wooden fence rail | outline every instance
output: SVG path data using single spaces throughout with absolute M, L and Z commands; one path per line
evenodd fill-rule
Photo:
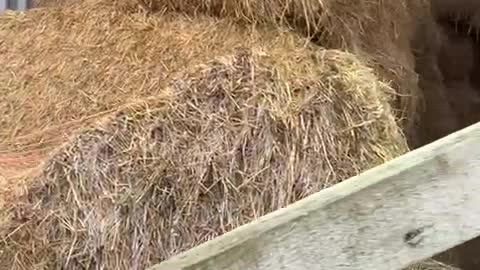
M 267 270 L 314 270 L 318 269 L 339 270 L 390 270 L 401 269 L 439 253 L 480 235 L 480 158 L 480 127 L 479 123 L 361 174 L 332 187 L 319 192 L 284 208 L 267 215 L 252 223 L 245 225 L 150 268 L 150 270 L 246 270 L 250 269 Z

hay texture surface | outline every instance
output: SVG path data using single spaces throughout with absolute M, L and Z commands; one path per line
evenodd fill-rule
M 1 118 L 0 145 L 0 165 L 6 175 L 6 168 L 10 168 L 9 179 L 23 169 L 35 167 L 51 151 L 82 127 L 128 103 L 156 94 L 170 77 L 187 65 L 196 65 L 215 55 L 229 54 L 236 45 L 250 47 L 252 43 L 275 38 L 272 34 L 262 37 L 248 32 L 253 25 L 276 29 L 288 27 L 304 37 L 306 29 L 310 29 L 316 43 L 326 48 L 345 49 L 358 55 L 382 81 L 388 82 L 394 90 L 393 110 L 405 133 L 410 136 L 410 124 L 416 112 L 416 79 L 408 41 L 413 31 L 412 17 L 419 17 L 423 1 L 353 1 L 340 0 L 318 1 L 284 1 L 279 0 L 261 1 L 180 1 L 157 0 L 150 2 L 127 0 L 107 1 L 103 0 L 53 1 L 44 0 L 37 4 L 49 8 L 29 10 L 28 15 L 8 13 L 0 17 L 0 65 L 6 67 L 0 71 L 0 80 L 5 83 L 0 86 L 0 113 L 6 117 Z M 210 16 L 227 19 L 222 21 L 185 19 L 176 29 L 173 25 L 177 12 L 199 17 Z M 145 17 L 141 3 L 158 12 Z
M 62 124 L 67 116 L 83 117 L 111 109 L 130 98 L 132 102 L 82 130 L 62 147 L 51 154 L 38 173 L 30 176 L 30 184 L 25 195 L 3 208 L 1 218 L 0 269 L 142 269 L 324 188 L 404 153 L 407 147 L 390 106 L 394 90 L 377 78 L 372 70 L 351 54 L 309 45 L 297 35 L 276 29 L 245 28 L 223 20 L 136 16 L 117 13 L 117 9 L 90 10 L 53 9 L 29 12 L 25 15 L 8 15 L 1 17 L 2 32 L 40 39 L 42 26 L 49 29 L 41 36 L 47 39 L 42 46 L 34 44 L 29 56 L 30 64 L 40 60 L 40 53 L 52 53 L 51 62 L 29 66 L 38 72 L 42 67 L 51 69 L 43 77 L 31 70 L 32 85 L 16 85 L 13 79 L 10 86 L 26 96 L 28 86 L 37 97 L 50 95 L 37 105 L 56 112 L 61 101 L 75 103 L 48 117 L 45 112 L 28 115 L 40 130 L 46 122 Z M 64 24 L 72 29 L 60 37 Z M 23 63 L 7 53 L 17 66 Z M 20 79 L 29 74 L 17 69 Z M 60 52 L 58 43 L 69 44 Z M 55 81 L 64 85 L 49 88 Z M 15 43 L 26 45 L 20 38 Z
M 423 262 L 419 263 L 414 266 L 408 268 L 407 270 L 461 270 L 461 269 L 451 266 L 447 265 L 437 261 L 433 260 L 430 259 Z
M 369 61 L 369 65 L 374 67 L 378 76 L 391 82 L 395 90 L 400 94 L 396 100 L 398 109 L 396 113 L 408 130 L 414 118 L 419 95 L 414 68 L 414 60 L 410 52 L 410 42 L 415 29 L 415 20 L 425 17 L 428 9 L 428 0 L 402 0 L 394 1 L 374 0 L 370 1 L 354 0 L 228 0 L 116 0 L 117 5 L 136 5 L 138 9 L 150 12 L 176 12 L 185 13 L 193 16 L 204 15 L 233 19 L 237 22 L 249 25 L 262 24 L 284 26 L 313 39 L 315 43 L 330 49 L 346 49 Z M 77 1 L 69 0 L 37 0 L 37 6 L 67 6 L 76 5 Z M 83 0 L 84 3 L 100 3 L 105 0 Z
M 67 9 L 55 8 L 33 10 L 26 14 L 8 13 L 0 17 L 0 64 L 4 68 L 0 73 L 0 105 L 1 121 L 0 142 L 3 150 L 30 150 L 30 146 L 40 147 L 36 143 L 48 148 L 50 141 L 57 147 L 62 132 L 69 134 L 87 121 L 106 114 L 124 104 L 156 94 L 163 87 L 169 76 L 187 66 L 201 63 L 212 56 L 231 53 L 235 45 L 248 47 L 253 43 L 263 43 L 262 38 L 256 32 L 249 36 L 247 30 L 234 27 L 229 21 L 200 20 L 176 19 L 171 17 L 145 18 L 142 14 L 128 13 L 128 7 L 100 3 L 93 5 L 81 4 Z M 266 39 L 272 38 L 271 33 Z
M 66 5 L 51 5 L 47 8 L 34 9 L 26 13 L 6 13 L 0 17 L 0 64 L 3 68 L 0 73 L 0 111 L 1 117 L 0 144 L 0 183 L 6 182 L 0 189 L 1 193 L 12 194 L 8 183 L 20 181 L 27 170 L 35 170 L 48 154 L 85 126 L 94 125 L 96 120 L 115 111 L 122 106 L 157 94 L 174 75 L 188 66 L 195 66 L 217 56 L 232 54 L 236 46 L 252 48 L 259 47 L 266 51 L 274 49 L 275 42 L 285 42 L 283 23 L 260 24 L 266 29 L 260 33 L 250 24 L 241 21 L 236 12 L 218 13 L 212 6 L 208 9 L 200 8 L 196 19 L 177 19 L 178 15 L 172 11 L 182 11 L 187 2 L 180 1 L 175 5 L 166 1 L 155 4 L 171 12 L 154 14 L 147 16 L 139 10 L 137 1 L 120 0 L 116 1 L 87 0 L 73 2 L 64 1 Z M 367 39 L 356 38 L 350 35 L 361 33 L 357 20 L 352 20 L 352 11 L 343 10 L 349 6 L 334 1 L 329 4 L 322 4 L 324 11 L 333 19 L 323 20 L 325 29 L 332 30 L 322 40 L 332 44 L 341 39 L 351 45 Z M 362 58 L 383 81 L 389 81 L 390 76 L 380 74 L 383 69 Z M 382 7 L 379 2 L 376 8 L 371 7 L 363 16 L 377 16 Z M 273 4 L 283 5 L 280 0 L 263 2 L 266 16 Z M 226 3 L 237 3 L 231 7 L 242 14 L 241 7 L 246 8 L 248 2 L 242 1 Z M 395 36 L 388 34 L 381 39 L 384 45 L 393 44 Z M 296 46 L 301 47 L 309 43 L 306 39 L 297 39 Z M 394 111 L 402 110 L 395 97 L 392 101 Z M 409 66 L 400 60 L 389 63 L 398 67 Z M 225 19 L 217 20 L 205 18 L 201 15 L 214 15 Z M 398 49 L 384 47 L 384 52 L 401 53 Z M 407 8 L 399 5 L 395 10 L 405 15 Z M 337 32 L 339 26 L 352 28 L 352 31 Z M 404 59 L 397 56 L 388 57 L 378 54 L 381 59 Z M 396 81 L 411 82 L 398 75 Z M 288 34 L 289 38 L 297 38 L 298 34 Z M 373 30 L 368 33 L 387 33 L 380 31 Z M 401 89 L 414 89 L 409 86 Z M 397 119 L 401 118 L 397 112 Z

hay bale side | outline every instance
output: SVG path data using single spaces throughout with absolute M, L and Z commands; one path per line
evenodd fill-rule
M 245 0 L 233 0 L 229 1 L 217 0 L 203 0 L 199 1 L 183 0 L 139 0 L 152 11 L 159 10 L 187 13 L 191 15 L 204 14 L 212 16 L 234 18 L 238 21 L 250 24 L 263 24 L 286 25 L 295 31 L 311 38 L 316 44 L 329 49 L 339 49 L 351 52 L 365 60 L 368 66 L 373 68 L 377 76 L 391 85 L 397 95 L 394 101 L 395 114 L 409 140 L 414 140 L 419 107 L 421 100 L 421 94 L 418 85 L 418 76 L 415 70 L 415 61 L 412 51 L 411 42 L 416 30 L 418 20 L 431 19 L 428 15 L 430 7 L 429 0 L 406 0 L 392 1 L 376 0 L 372 1 L 354 0 L 302 0 L 298 1 L 284 0 L 257 1 Z
M 378 80 L 371 70 L 353 55 L 339 51 L 300 46 L 303 41 L 291 34 L 277 32 L 272 40 L 262 46 L 238 46 L 231 55 L 221 56 L 176 75 L 164 89 L 162 98 L 148 100 L 120 111 L 101 125 L 83 132 L 51 158 L 24 198 L 12 204 L 2 218 L 9 217 L 1 225 L 0 268 L 23 267 L 34 269 L 66 268 L 71 269 L 101 268 L 112 269 L 142 269 L 263 215 L 401 154 L 408 149 L 391 110 L 392 89 Z

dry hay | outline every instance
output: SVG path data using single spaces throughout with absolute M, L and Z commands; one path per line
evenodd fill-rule
M 308 195 L 404 153 L 407 147 L 390 106 L 394 93 L 388 85 L 379 81 L 374 72 L 351 54 L 304 44 L 305 40 L 291 33 L 274 30 L 246 29 L 224 21 L 216 22 L 208 19 L 189 21 L 183 18 L 151 18 L 129 17 L 125 24 L 116 16 L 116 23 L 109 26 L 110 32 L 120 25 L 114 48 L 128 52 L 127 58 L 138 59 L 144 65 L 125 65 L 118 68 L 125 82 L 131 82 L 131 76 L 146 76 L 140 72 L 148 70 L 166 82 L 138 89 L 135 95 L 151 97 L 120 110 L 90 129 L 85 129 L 49 159 L 25 195 L 4 209 L 1 233 L 3 240 L 0 245 L 0 268 L 55 269 L 140 269 L 207 240 Z M 87 13 L 65 10 L 41 11 L 1 18 L 9 23 L 12 31 L 36 24 L 47 26 L 46 21 L 69 11 L 70 27 L 79 31 L 71 21 L 87 17 Z M 87 34 L 87 40 L 73 39 L 71 44 L 82 44 L 74 48 L 66 47 L 65 51 L 76 49 L 78 56 L 65 59 L 74 67 L 81 58 L 90 66 L 101 67 L 103 58 L 86 55 L 88 45 L 115 60 L 122 54 L 93 46 Z M 187 64 L 184 71 L 162 79 L 161 62 L 180 55 L 186 58 L 170 60 Z M 106 75 L 103 91 L 119 91 Z M 113 18 L 104 13 L 96 23 L 99 29 Z M 83 79 L 81 89 L 90 89 L 89 84 L 99 86 Z M 106 42 L 111 35 L 107 32 L 97 39 Z M 136 42 L 119 42 L 135 34 Z M 93 80 L 90 69 L 85 68 L 86 78 Z M 47 48 L 55 47 L 59 39 L 53 39 Z M 106 94 L 99 91 L 96 96 L 101 101 Z M 72 84 L 62 89 L 75 89 Z M 168 45 L 158 42 L 162 37 Z M 169 63 L 174 71 L 177 64 Z M 92 112 L 98 107 L 90 105 Z
M 0 87 L 0 109 L 2 129 L 0 133 L 0 181 L 19 178 L 18 172 L 37 167 L 50 151 L 56 148 L 82 127 L 128 103 L 154 95 L 163 87 L 170 77 L 185 66 L 202 63 L 214 56 L 231 54 L 236 45 L 248 47 L 262 46 L 267 52 L 277 39 L 276 32 L 283 29 L 260 35 L 253 30 L 252 26 L 235 24 L 230 20 L 216 21 L 212 19 L 183 19 L 181 24 L 176 20 L 177 14 L 146 16 L 139 12 L 134 1 L 113 1 L 87 0 L 62 8 L 34 9 L 26 14 L 8 13 L 0 17 L 0 64 L 3 68 L 0 72 L 0 81 L 4 82 Z M 340 38 L 344 35 L 333 35 L 327 39 Z M 346 23 L 349 15 L 344 13 Z M 333 31 L 335 23 L 329 26 Z M 353 40 L 345 36 L 345 40 Z M 392 106 L 396 109 L 402 106 Z
M 106 2 L 100 2 L 95 4 L 83 3 L 67 8 L 34 9 L 25 14 L 8 13 L 0 17 L 0 67 L 0 82 L 0 112 L 2 116 L 0 136 L 0 181 L 18 179 L 18 172 L 26 168 L 35 168 L 50 152 L 64 142 L 79 129 L 116 110 L 119 106 L 155 95 L 175 73 L 187 66 L 202 63 L 214 56 L 232 54 L 236 45 L 269 51 L 276 42 L 287 42 L 287 37 L 277 38 L 277 31 L 260 33 L 246 27 L 239 27 L 228 21 L 216 21 L 212 19 L 176 19 L 177 16 L 147 17 L 140 13 L 135 13 L 129 5 L 112 5 Z
M 38 9 L 22 14 L 8 13 L 0 17 L 0 61 L 5 68 L 0 73 L 0 81 L 9 83 L 0 86 L 0 113 L 4 115 L 0 137 L 0 181 L 3 173 L 8 181 L 29 180 L 25 196 L 4 208 L 0 214 L 1 235 L 4 240 L 0 246 L 0 268 L 46 269 L 63 267 L 67 269 L 101 268 L 138 269 L 161 260 L 319 190 L 399 155 L 407 149 L 391 107 L 396 93 L 377 79 L 393 77 L 395 87 L 400 83 L 413 84 L 415 80 L 403 80 L 411 70 L 409 55 L 399 49 L 404 43 L 395 44 L 391 30 L 381 41 L 365 39 L 366 33 L 385 34 L 382 23 L 357 21 L 353 13 L 335 11 L 333 1 L 325 28 L 330 30 L 322 46 L 348 47 L 362 55 L 362 61 L 347 53 L 317 48 L 296 35 L 269 25 L 259 29 L 227 19 L 187 18 L 176 15 L 144 16 L 130 4 L 95 1 L 76 4 L 67 8 Z M 5 169 L 19 160 L 26 164 L 9 172 Z M 373 42 L 369 52 L 377 52 L 372 59 L 367 57 L 367 42 Z M 338 27 L 350 27 L 352 31 L 339 34 Z M 39 168 L 33 173 L 24 173 L 23 168 Z M 377 69 L 371 71 L 364 62 Z
M 259 1 L 247 0 L 200 0 L 196 1 L 188 0 L 115 0 L 116 4 L 135 3 L 141 9 L 149 11 L 180 12 L 192 15 L 205 14 L 211 16 L 232 18 L 241 23 L 254 24 L 269 24 L 287 26 L 296 31 L 313 38 L 317 44 L 330 49 L 346 49 L 362 57 L 370 62 L 369 66 L 373 66 L 379 77 L 389 80 L 399 95 L 396 101 L 397 117 L 402 119 L 406 129 L 410 131 L 419 95 L 416 80 L 416 74 L 413 70 L 414 60 L 410 52 L 410 41 L 413 35 L 416 20 L 420 17 L 424 17 L 428 8 L 428 0 L 401 0 L 395 1 L 375 0 L 371 1 L 355 0 L 263 0 Z M 37 6 L 65 6 L 74 5 L 79 1 L 67 0 L 39 0 Z M 97 3 L 105 0 L 83 0 L 83 2 Z
M 442 263 L 434 260 L 426 260 L 426 261 L 416 264 L 416 265 L 409 268 L 407 269 L 410 270 L 462 270 Z

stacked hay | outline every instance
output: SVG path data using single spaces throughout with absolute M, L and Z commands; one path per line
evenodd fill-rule
M 252 28 L 236 24 L 227 19 L 191 18 L 179 16 L 145 16 L 128 11 L 125 7 L 80 4 L 76 7 L 33 10 L 24 14 L 8 14 L 0 17 L 2 61 L 10 63 L 0 77 L 9 84 L 1 85 L 5 99 L 1 106 L 6 134 L 1 137 L 5 151 L 21 152 L 13 139 L 38 133 L 49 157 L 36 172 L 23 177 L 30 183 L 24 197 L 5 202 L 1 217 L 0 268 L 50 269 L 55 268 L 78 269 L 94 268 L 119 269 L 142 269 L 254 219 L 401 154 L 408 150 L 391 108 L 394 91 L 376 77 L 373 71 L 351 54 L 317 47 L 295 34 L 275 27 Z M 77 135 L 60 148 L 62 126 Z M 46 127 L 60 127 L 57 132 L 42 132 Z M 31 147 L 30 137 L 24 145 Z
M 321 26 L 326 35 L 316 37 L 326 47 L 350 48 L 362 56 L 357 57 L 345 52 L 320 48 L 300 36 L 267 20 L 261 27 L 252 27 L 237 20 L 243 16 L 235 5 L 231 12 L 215 14 L 215 4 L 202 11 L 205 15 L 217 15 L 217 19 L 199 16 L 194 19 L 174 14 L 147 16 L 139 13 L 134 1 L 88 1 L 65 6 L 33 10 L 23 14 L 8 13 L 0 17 L 0 61 L 4 68 L 0 72 L 0 112 L 3 116 L 0 137 L 0 177 L 9 184 L 21 180 L 27 183 L 23 196 L 18 196 L 8 185 L 2 194 L 5 205 L 0 212 L 0 268 L 27 269 L 142 269 L 263 215 L 401 154 L 408 150 L 394 110 L 404 108 L 395 102 L 397 91 L 384 82 L 392 78 L 397 89 L 401 85 L 416 85 L 409 75 L 412 67 L 409 53 L 403 51 L 409 30 L 395 24 L 408 19 L 405 8 L 390 3 L 392 9 L 384 9 L 380 1 L 365 11 L 365 18 L 358 17 L 350 6 L 340 1 L 318 2 L 322 12 L 318 13 L 314 24 L 302 24 L 317 29 Z M 248 20 L 263 18 L 282 19 L 268 10 L 275 1 L 265 1 L 263 9 L 256 7 Z M 178 11 L 187 7 L 181 2 L 158 2 L 156 6 Z M 385 17 L 391 11 L 399 11 L 390 15 L 386 24 L 375 23 L 378 13 Z M 368 34 L 385 34 L 382 40 L 368 40 Z M 286 26 L 291 26 L 293 13 L 287 16 Z M 386 31 L 385 25 L 398 26 Z
M 114 1 L 88 0 L 73 3 L 66 0 L 67 9 L 55 8 L 33 10 L 27 15 L 8 14 L 1 17 L 0 63 L 5 67 L 0 74 L 0 80 L 7 83 L 0 85 L 0 112 L 3 116 L 0 137 L 0 167 L 4 178 L 18 180 L 25 169 L 35 168 L 54 149 L 83 126 L 115 110 L 118 106 L 154 95 L 173 74 L 187 65 L 202 63 L 213 55 L 229 54 L 236 45 L 236 40 L 231 43 L 224 41 L 214 29 L 218 27 L 230 27 L 211 20 L 196 25 L 188 24 L 164 31 L 163 23 L 141 15 L 138 11 L 138 1 L 120 0 Z M 415 91 L 416 80 L 409 77 L 412 68 L 406 42 L 412 27 L 402 27 L 408 22 L 409 17 L 403 2 L 382 4 L 381 2 L 357 3 L 354 8 L 340 1 L 324 1 L 316 4 L 322 7 L 322 20 L 308 20 L 303 22 L 315 25 L 315 29 L 321 26 L 326 34 L 316 39 L 322 41 L 322 46 L 345 48 L 370 48 L 372 54 L 362 53 L 363 60 L 373 67 L 376 74 L 385 81 L 390 82 L 394 89 L 401 84 L 406 85 L 395 92 L 405 105 L 393 104 L 397 119 L 402 120 L 401 111 L 414 112 L 415 103 L 404 91 Z M 247 17 L 248 5 L 257 2 L 237 1 L 223 1 L 234 5 L 227 9 L 215 9 L 219 3 L 205 6 L 202 1 L 193 1 L 203 13 L 223 17 L 233 17 L 237 22 L 242 18 L 250 18 L 270 25 L 264 27 L 279 28 L 273 23 L 282 19 L 278 9 L 288 7 L 290 1 L 264 1 L 262 10 L 258 7 Z M 170 2 L 156 1 L 157 7 L 169 10 L 187 9 L 184 1 Z M 302 18 L 300 6 L 284 16 Z M 302 8 L 313 7 L 315 2 L 298 1 Z M 248 35 L 247 30 L 229 29 L 237 35 Z M 239 45 L 250 47 L 251 39 L 242 39 Z M 379 67 L 368 60 L 368 55 L 378 59 Z M 264 39 L 271 40 L 276 38 L 271 34 Z M 376 23 L 383 20 L 383 24 Z
M 390 83 L 399 95 L 396 100 L 397 115 L 409 136 L 414 136 L 411 131 L 419 94 L 416 82 L 416 74 L 413 70 L 414 60 L 410 52 L 410 43 L 416 18 L 427 16 L 428 0 L 406 0 L 392 1 L 376 0 L 372 1 L 350 0 L 266 0 L 259 1 L 245 0 L 201 0 L 197 1 L 187 0 L 117 0 L 116 3 L 136 3 L 140 9 L 149 11 L 178 12 L 194 15 L 203 14 L 223 18 L 227 17 L 241 23 L 252 24 L 264 24 L 283 25 L 313 39 L 315 43 L 329 49 L 344 49 L 359 55 L 373 67 L 377 75 Z M 37 6 L 68 6 L 77 2 L 69 0 L 37 0 Z M 104 0 L 83 0 L 83 2 L 98 2 Z

